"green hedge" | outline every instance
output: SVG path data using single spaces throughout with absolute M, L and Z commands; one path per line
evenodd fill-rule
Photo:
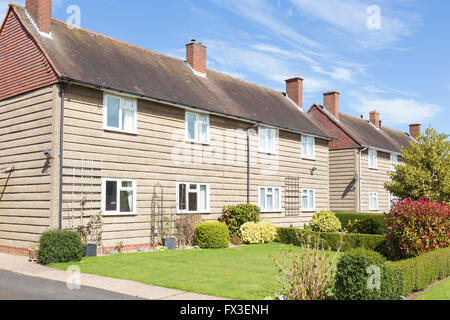
M 376 252 L 361 248 L 353 249 L 343 254 L 339 259 L 336 270 L 335 283 L 333 289 L 334 296 L 338 300 L 399 300 L 401 297 L 401 273 L 397 268 L 393 268 L 388 264 L 383 256 Z
M 215 222 L 203 222 L 197 225 L 195 233 L 196 237 L 196 242 L 199 247 L 204 249 L 209 248 L 227 248 L 230 243 L 230 236 L 228 228 L 225 223 Z
M 347 225 L 350 220 L 358 220 L 369 219 L 374 221 L 378 226 L 378 230 L 377 234 L 381 234 L 385 233 L 387 229 L 386 230 L 385 214 L 383 213 L 365 213 L 345 212 L 334 212 L 337 218 L 341 221 L 342 227 L 348 226 Z
M 404 296 L 416 291 L 420 291 L 425 289 L 436 281 L 443 279 L 450 276 L 450 247 L 448 248 L 435 250 L 417 257 L 388 263 L 391 266 L 398 269 L 401 273 L 402 277 L 401 279 L 402 285 L 401 293 Z
M 309 233 L 312 240 L 320 239 L 324 248 L 329 248 L 335 252 L 338 248 L 342 240 L 343 244 L 342 251 L 346 251 L 355 248 L 364 248 L 373 250 L 383 254 L 385 253 L 386 242 L 384 236 L 378 235 L 351 234 L 335 233 L 322 233 L 306 230 L 295 228 L 278 228 L 278 235 L 277 240 L 282 243 L 289 244 L 293 244 L 299 246 L 303 245 Z
M 84 250 L 84 246 L 80 235 L 78 232 L 69 230 L 51 230 L 43 233 L 40 238 L 39 245 L 39 254 L 38 263 L 45 265 L 53 263 L 57 263 L 76 262 L 81 260 Z

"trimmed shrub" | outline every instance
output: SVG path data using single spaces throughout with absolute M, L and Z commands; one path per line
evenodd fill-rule
M 343 212 L 334 212 L 336 216 L 340 221 L 344 229 L 348 226 L 350 221 L 354 221 L 356 220 L 360 221 L 365 220 L 369 220 L 373 221 L 373 227 L 376 223 L 377 228 L 373 230 L 374 231 L 367 234 L 382 234 L 386 232 L 386 228 L 385 215 L 384 213 L 365 213 Z M 357 233 L 363 233 L 362 231 Z
M 401 272 L 401 294 L 404 296 L 416 291 L 420 291 L 425 289 L 436 281 L 441 280 L 449 276 L 450 276 L 450 248 L 446 248 L 444 249 L 439 249 L 422 255 L 418 257 L 408 259 L 394 262 L 389 262 L 387 263 Z
M 231 235 L 240 235 L 240 229 L 242 225 L 248 222 L 260 222 L 260 209 L 258 206 L 251 204 L 240 204 L 232 206 L 225 206 L 222 211 L 222 216 L 219 220 L 225 222 L 229 230 Z
M 360 249 L 354 249 L 343 254 L 338 261 L 333 292 L 336 299 L 341 300 L 399 300 L 401 297 L 401 287 L 400 272 L 395 268 L 391 268 L 386 262 L 385 258 L 378 253 L 371 250 Z
M 312 231 L 323 232 L 336 232 L 341 231 L 342 227 L 340 220 L 335 216 L 335 214 L 330 211 L 318 211 L 313 217 L 313 218 L 310 223 L 309 226 L 312 230 Z
M 384 255 L 386 246 L 386 242 L 384 236 L 378 235 L 353 234 L 333 233 L 322 233 L 296 228 L 278 228 L 278 242 L 300 246 L 305 245 L 306 238 L 310 235 L 313 241 L 320 241 L 322 246 L 323 247 L 335 251 L 337 250 L 342 242 L 343 244 L 341 251 L 347 251 L 354 248 L 360 248 L 358 247 L 374 250 Z
M 356 219 L 354 220 L 350 220 L 346 226 L 344 224 L 343 229 L 343 231 L 347 233 L 362 234 L 378 234 L 378 226 L 376 222 L 374 220 L 370 219 L 364 219 L 360 220 Z
M 83 255 L 84 247 L 81 236 L 78 232 L 69 230 L 51 230 L 43 233 L 40 238 L 39 243 L 39 254 L 38 263 L 45 265 L 55 263 L 76 262 L 80 261 Z
M 408 199 L 398 203 L 388 214 L 386 219 L 388 234 L 387 238 L 388 242 L 390 258 L 397 259 L 411 258 L 436 249 L 450 247 L 450 206 L 445 203 L 441 203 L 430 200 L 423 199 L 416 201 Z
M 209 248 L 227 248 L 230 243 L 230 236 L 229 231 L 225 223 L 215 222 L 203 222 L 197 225 L 195 233 L 196 237 L 196 242 L 199 247 L 204 249 Z
M 257 222 L 259 223 L 251 222 L 247 222 L 241 227 L 241 231 L 242 239 L 244 243 L 253 244 L 266 243 L 273 242 L 277 235 L 277 229 L 271 222 Z

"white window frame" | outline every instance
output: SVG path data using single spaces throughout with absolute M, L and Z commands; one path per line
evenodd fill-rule
M 258 201 L 260 209 L 262 213 L 278 213 L 282 212 L 282 189 L 281 187 L 277 187 L 259 186 L 258 189 Z M 272 204 L 274 205 L 274 209 L 270 210 L 262 208 L 261 190 L 264 189 L 265 191 L 265 195 L 266 199 L 264 199 L 265 203 L 267 203 L 267 197 L 268 195 L 272 195 Z M 274 196 L 275 194 L 274 190 L 278 190 L 279 194 L 278 208 L 275 208 Z M 270 194 L 267 189 L 272 189 L 272 193 Z
M 302 212 L 315 212 L 316 210 L 316 190 L 314 189 L 302 189 L 301 198 Z M 306 209 L 303 205 L 303 198 L 305 191 L 307 192 L 308 202 L 309 203 L 310 192 L 312 191 L 313 193 L 313 206 L 312 208 L 306 207 Z
M 315 160 L 315 139 L 314 137 L 306 136 L 302 136 L 301 140 L 302 140 L 301 150 L 303 159 Z M 310 151 L 311 151 L 311 153 L 307 152 Z M 307 149 L 310 148 L 310 150 Z M 306 144 L 306 149 L 305 147 Z
M 377 151 L 373 149 L 369 149 L 368 154 L 368 165 L 370 169 L 378 169 L 378 153 Z M 371 154 L 375 155 L 372 163 L 372 158 Z
M 103 106 L 103 129 L 106 130 L 125 133 L 137 134 L 137 100 L 134 98 L 107 93 L 104 93 Z M 108 126 L 108 110 L 107 101 L 108 97 L 119 99 L 119 128 Z M 124 101 L 126 100 L 131 101 L 133 105 L 132 110 L 134 113 L 134 130 L 129 131 L 121 129 L 123 125 L 123 115 Z
M 372 211 L 378 211 L 379 209 L 379 197 L 378 192 L 369 192 L 369 210 Z M 374 195 L 376 197 L 376 201 L 375 206 L 372 206 L 372 199 L 374 199 Z
M 277 146 L 277 140 L 278 136 L 277 134 L 277 130 L 273 128 L 263 126 L 259 126 L 258 129 L 258 149 L 260 153 L 271 154 L 276 154 Z M 272 132 L 273 140 L 272 146 L 268 146 L 268 133 L 267 135 L 268 130 Z M 266 149 L 261 148 L 261 139 L 263 139 L 263 136 L 266 140 Z M 263 132 L 267 132 L 264 135 L 263 134 Z
M 201 144 L 207 145 L 210 144 L 210 119 L 208 114 L 198 113 L 187 111 L 185 113 L 185 141 L 187 142 Z M 200 141 L 200 136 L 199 131 L 200 129 L 199 124 L 201 123 L 199 120 L 199 116 L 207 117 L 206 118 L 207 129 L 206 136 L 206 141 Z M 194 131 L 195 138 L 193 139 L 189 138 L 189 124 L 188 119 L 189 115 L 191 115 L 195 116 L 195 133 Z
M 184 182 L 177 182 L 176 187 L 176 209 L 178 214 L 209 214 L 210 212 L 210 185 L 206 183 Z M 201 186 L 206 186 L 206 204 L 207 208 L 204 210 L 190 211 L 188 210 L 189 206 L 189 193 L 193 191 L 190 190 L 190 185 L 196 185 L 197 187 L 196 191 L 197 195 L 197 209 L 199 206 L 199 196 L 198 196 L 200 189 Z M 179 186 L 183 184 L 187 185 L 186 186 L 186 195 L 185 193 L 186 201 L 186 210 L 180 210 L 179 205 L 180 205 L 179 200 Z
M 137 189 L 136 180 L 130 179 L 105 178 L 104 178 L 102 178 L 102 185 L 101 206 L 103 215 L 108 216 L 129 216 L 137 214 Z M 117 182 L 117 197 L 116 201 L 117 205 L 117 210 L 113 211 L 106 211 L 106 182 Z M 133 212 L 120 212 L 120 191 L 133 191 Z M 132 188 L 126 188 L 122 187 L 122 182 L 132 182 Z
M 398 156 L 394 154 L 391 154 L 390 157 L 390 168 L 391 172 L 396 172 L 395 164 L 396 165 L 398 165 Z

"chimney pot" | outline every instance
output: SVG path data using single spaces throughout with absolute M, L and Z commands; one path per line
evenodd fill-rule
M 201 43 L 197 43 L 194 38 L 191 42 L 186 45 L 186 60 L 190 67 L 196 72 L 205 75 L 207 70 L 206 68 L 207 56 L 207 50 L 206 46 L 202 45 Z
M 380 129 L 380 120 L 379 113 L 375 110 L 370 113 L 370 122 L 378 129 Z
M 410 136 L 414 138 L 415 139 L 417 139 L 421 133 L 421 124 L 412 124 L 408 127 L 410 127 Z
M 52 0 L 27 0 L 25 5 L 26 9 L 37 25 L 39 31 L 45 33 L 49 34 L 51 31 L 52 7 Z
M 324 98 L 324 106 L 328 112 L 332 114 L 338 121 L 339 119 L 339 97 L 340 93 L 335 91 L 331 91 L 333 92 L 328 92 L 323 94 Z
M 284 82 L 286 82 L 286 93 L 287 97 L 293 101 L 299 108 L 303 108 L 303 78 L 297 77 L 293 77 L 295 78 L 288 79 Z

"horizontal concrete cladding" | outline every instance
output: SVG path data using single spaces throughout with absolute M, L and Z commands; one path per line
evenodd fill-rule
M 357 183 L 354 178 L 356 172 L 358 172 L 357 165 L 357 149 L 346 149 L 342 150 L 330 150 L 330 209 L 336 211 L 357 211 L 358 209 L 357 200 L 358 202 L 357 193 Z
M 104 246 L 113 246 L 123 240 L 127 246 L 149 242 L 149 224 L 155 186 L 159 184 L 163 187 L 164 205 L 167 212 L 175 212 L 177 182 L 205 183 L 210 185 L 210 213 L 202 215 L 204 220 L 217 220 L 224 205 L 247 202 L 247 131 L 250 123 L 210 115 L 210 140 L 208 144 L 193 144 L 185 141 L 185 110 L 174 107 L 138 99 L 137 122 L 137 134 L 127 134 L 103 130 L 103 95 L 101 91 L 72 85 L 66 92 L 64 127 L 64 170 L 63 191 L 65 226 L 79 218 L 80 202 L 83 197 L 87 199 L 85 209 L 87 213 L 101 210 L 101 178 L 134 179 L 137 186 L 137 214 L 133 216 L 104 217 Z M 250 201 L 258 205 L 259 186 L 280 187 L 282 191 L 282 211 L 263 215 L 264 218 L 280 225 L 289 226 L 301 226 L 309 221 L 314 212 L 299 212 L 299 216 L 287 217 L 285 213 L 284 189 L 286 177 L 299 178 L 299 195 L 302 188 L 316 190 L 316 210 L 328 209 L 329 196 L 328 145 L 326 140 L 315 139 L 315 160 L 301 159 L 301 135 L 276 129 L 277 142 L 275 154 L 265 154 L 258 152 L 258 129 L 250 129 L 251 176 Z
M 51 180 L 53 163 L 45 157 L 42 151 L 47 149 L 52 151 L 54 140 L 54 105 L 57 93 L 56 86 L 51 86 L 0 101 L 0 169 L 15 168 L 12 172 L 0 172 L 0 247 L 13 247 L 26 248 L 38 240 L 41 233 L 50 227 L 51 213 L 53 209 L 51 202 L 52 192 Z

